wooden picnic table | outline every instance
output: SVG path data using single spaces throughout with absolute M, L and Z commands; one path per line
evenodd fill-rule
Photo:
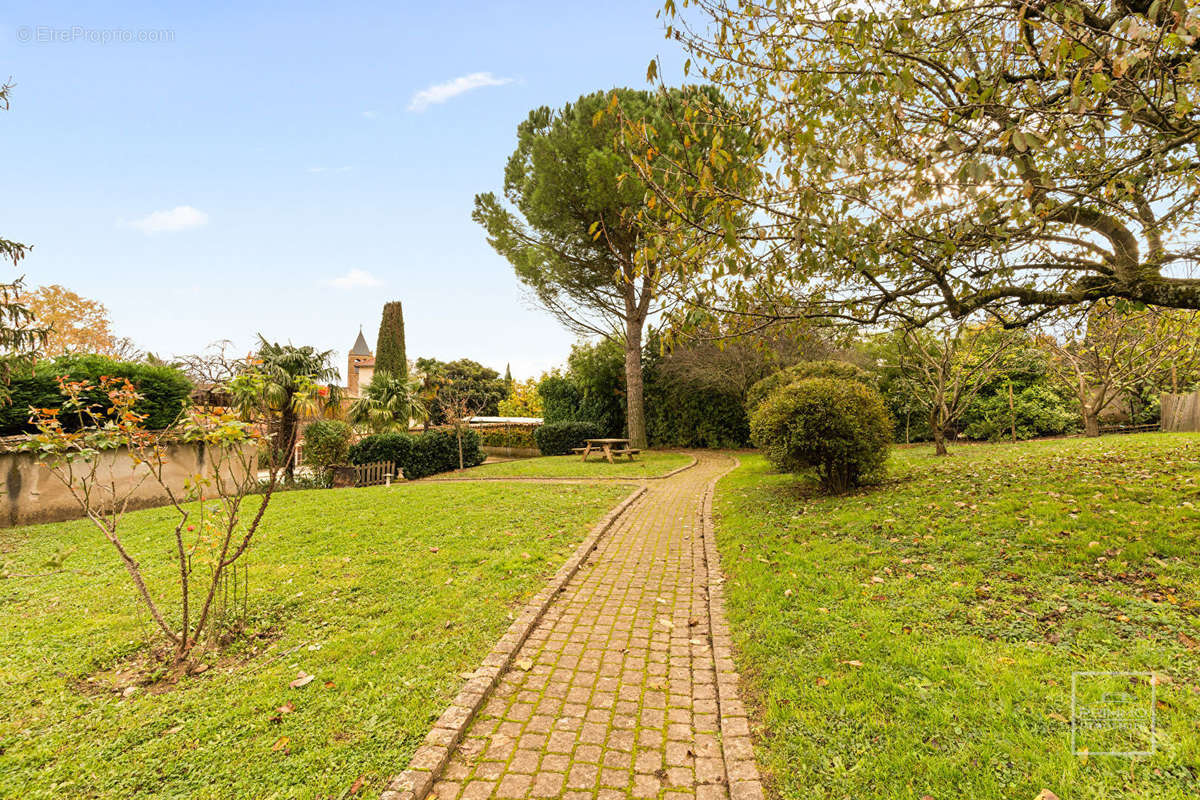
M 641 453 L 639 449 L 631 448 L 629 439 L 621 438 L 596 438 L 585 440 L 586 444 L 584 448 L 573 448 L 573 452 L 582 453 L 582 460 L 586 462 L 592 451 L 601 452 L 610 464 L 615 463 L 613 455 L 627 455 L 630 461 L 634 461 L 634 454 Z

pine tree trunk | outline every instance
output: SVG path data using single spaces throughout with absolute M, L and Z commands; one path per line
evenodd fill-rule
M 628 436 L 633 448 L 644 449 L 648 447 L 645 419 L 643 381 L 641 357 L 642 341 L 642 324 L 640 320 L 628 319 L 626 323 L 625 362 L 627 397 L 627 416 Z

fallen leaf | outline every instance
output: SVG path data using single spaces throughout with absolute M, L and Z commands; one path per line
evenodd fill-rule
M 1033 800 L 1060 800 L 1056 794 L 1049 789 L 1043 788 Z
M 171 735 L 177 733 L 181 731 L 183 727 L 182 725 L 176 725 L 164 731 L 164 735 Z
M 325 689 L 331 689 L 335 687 L 335 683 L 332 681 L 327 681 L 323 684 Z
M 659 617 L 656 623 L 661 627 L 668 630 L 672 630 L 674 628 L 672 621 L 664 617 Z
M 272 746 L 272 751 L 281 751 L 288 747 L 290 743 L 290 738 L 286 736 L 281 736 Z
M 862 667 L 864 662 L 854 659 L 856 660 L 851 660 L 839 661 L 838 663 L 845 665 L 857 667 Z
M 289 701 L 276 709 L 281 714 L 287 714 L 292 713 L 295 709 L 293 702 Z
M 302 688 L 314 680 L 315 676 L 306 673 L 301 670 L 296 679 L 292 681 L 289 685 L 292 689 Z
M 529 671 L 533 665 L 532 659 L 528 658 L 523 658 L 514 662 L 514 666 L 521 671 Z
M 820 686 L 824 686 L 828 685 L 829 681 L 823 677 L 818 676 L 815 680 L 816 685 Z
M 429 548 L 430 553 L 437 553 L 439 552 L 439 548 L 435 546 Z
M 364 783 L 364 776 L 360 775 L 354 782 L 351 786 L 349 792 L 352 795 L 356 795 L 361 789 Z

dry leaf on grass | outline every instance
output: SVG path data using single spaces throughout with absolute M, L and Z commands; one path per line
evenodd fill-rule
M 281 751 L 286 749 L 290 743 L 290 738 L 286 736 L 281 736 L 272 746 L 272 751 Z
M 296 678 L 289 684 L 290 688 L 296 689 L 301 688 L 312 682 L 316 676 L 313 676 L 301 671 Z

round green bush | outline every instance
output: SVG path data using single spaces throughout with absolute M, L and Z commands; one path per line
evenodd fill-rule
M 347 463 L 353 430 L 347 423 L 337 420 L 327 420 L 321 419 L 308 424 L 303 431 L 303 459 L 305 464 L 314 468 L 323 469 Z
M 571 453 L 573 448 L 584 446 L 587 439 L 604 437 L 603 431 L 598 423 L 583 421 L 544 424 L 535 431 L 534 438 L 542 455 L 563 455 Z
M 746 405 L 748 413 L 753 413 L 754 409 L 776 389 L 798 380 L 813 378 L 828 378 L 858 382 L 870 387 L 875 388 L 875 379 L 873 375 L 853 364 L 844 362 L 825 360 L 799 363 L 770 375 L 753 384 L 747 392 Z
M 792 472 L 814 469 L 823 488 L 831 492 L 843 492 L 881 475 L 887 456 L 892 433 L 890 417 L 878 392 L 858 381 L 829 378 L 810 378 L 793 382 L 774 391 L 751 412 L 751 439 L 773 465 L 782 470 Z

